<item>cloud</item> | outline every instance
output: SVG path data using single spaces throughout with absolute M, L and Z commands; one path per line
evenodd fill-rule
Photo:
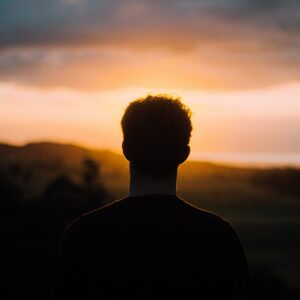
M 0 12 L 1 20 L 1 37 L 0 44 L 2 48 L 23 45 L 61 45 L 89 43 L 94 44 L 121 43 L 130 40 L 142 41 L 165 40 L 165 45 L 173 49 L 172 40 L 189 37 L 183 40 L 189 44 L 200 44 L 202 38 L 209 39 L 228 39 L 249 38 L 253 37 L 253 30 L 258 39 L 264 38 L 266 33 L 277 33 L 281 38 L 286 32 L 290 38 L 293 33 L 298 33 L 300 29 L 300 18 L 299 13 L 300 3 L 296 0 L 238 0 L 208 0 L 202 1 L 188 0 L 182 1 L 166 0 L 162 1 L 140 0 L 117 1 L 77 0 L 28 1 L 17 0 L 2 2 Z
M 149 59 L 158 69 L 159 63 L 163 63 L 165 75 L 175 70 L 169 60 L 177 61 L 179 78 L 173 84 L 187 81 L 180 87 L 245 88 L 251 88 L 277 84 L 300 79 L 300 43 L 299 39 L 300 29 L 300 2 L 296 0 L 206 0 L 202 1 L 188 0 L 167 0 L 161 1 L 147 0 L 111 1 L 79 0 L 26 1 L 17 0 L 0 2 L 0 79 L 32 84 L 53 85 L 64 80 L 66 85 L 79 85 L 90 88 L 110 86 L 146 85 L 140 81 L 137 74 L 146 72 L 144 65 L 148 65 L 144 58 Z M 97 72 L 92 67 L 102 68 L 109 76 L 118 70 L 118 64 L 129 69 L 133 62 L 132 80 L 125 79 L 118 74 L 114 84 L 112 80 L 90 80 L 90 83 L 82 84 L 74 76 L 74 71 L 80 66 L 86 75 Z M 157 71 L 149 66 L 148 73 L 152 78 Z M 188 73 L 192 81 L 182 80 Z M 162 62 L 162 56 L 168 60 Z

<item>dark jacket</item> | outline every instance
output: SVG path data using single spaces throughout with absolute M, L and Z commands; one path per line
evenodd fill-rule
M 121 299 L 129 297 L 135 299 L 159 299 L 163 297 L 167 299 L 237 299 L 251 288 L 248 269 L 244 253 L 238 236 L 230 224 L 219 216 L 197 208 L 172 195 L 149 195 L 137 197 L 127 197 L 112 204 L 84 215 L 67 227 L 61 247 L 55 279 L 54 294 L 54 299 Z

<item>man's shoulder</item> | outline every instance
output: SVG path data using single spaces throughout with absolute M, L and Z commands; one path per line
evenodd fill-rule
M 199 220 L 208 224 L 214 224 L 218 226 L 226 226 L 224 227 L 230 226 L 230 223 L 223 217 L 216 213 L 196 206 L 182 199 L 180 199 L 182 202 L 186 210 L 188 215 L 192 218 Z
M 111 203 L 88 212 L 82 215 L 74 220 L 66 227 L 66 231 L 83 231 L 88 230 L 91 228 L 101 228 L 102 225 L 108 225 L 105 223 L 113 221 L 111 217 L 113 213 L 117 211 L 121 204 L 123 199 L 119 199 Z
M 135 201 L 130 201 L 127 196 L 126 198 L 119 199 L 107 205 L 91 211 L 80 216 L 68 225 L 66 231 L 79 232 L 83 233 L 100 230 L 109 230 L 110 227 L 119 226 L 122 219 L 128 213 L 127 208 L 135 204 Z M 177 198 L 180 200 L 176 210 L 175 216 L 166 216 L 166 218 L 173 219 L 175 223 L 178 223 L 195 229 L 198 228 L 204 228 L 212 233 L 218 233 L 218 235 L 223 234 L 224 236 L 232 235 L 236 235 L 236 231 L 229 222 L 223 217 L 215 213 L 198 207 L 191 204 L 180 198 Z
M 216 234 L 216 237 L 227 240 L 230 239 L 236 240 L 237 238 L 239 241 L 239 236 L 236 230 L 230 221 L 216 213 L 195 206 L 189 203 L 184 200 L 182 200 L 184 204 L 185 208 L 188 212 L 187 214 L 189 221 L 189 223 L 193 223 L 194 226 L 200 228 L 204 228 L 212 234 Z

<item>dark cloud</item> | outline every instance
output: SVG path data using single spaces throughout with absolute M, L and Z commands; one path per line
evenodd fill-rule
M 166 40 L 165 46 L 169 43 L 170 48 L 173 48 L 172 41 L 176 35 L 179 39 L 186 35 L 190 37 L 189 43 L 196 44 L 200 43 L 202 38 L 216 37 L 226 39 L 230 37 L 243 38 L 245 34 L 252 36 L 251 30 L 255 30 L 258 40 L 265 31 L 278 34 L 282 31 L 300 31 L 300 2 L 296 0 L 209 0 L 204 1 L 188 0 L 183 1 L 165 0 L 161 1 L 147 0 L 108 1 L 86 0 L 54 0 L 50 1 L 42 0 L 36 1 L 30 0 L 26 1 L 16 0 L 12 1 L 1 1 L 0 6 L 0 44 L 2 48 L 20 45 L 58 45 L 90 43 L 117 43 L 118 39 L 124 42 L 129 40 L 144 41 L 151 40 L 155 37 L 159 40 Z
M 93 66 L 93 60 L 98 64 L 103 63 L 109 69 L 105 60 L 113 64 L 118 55 L 112 59 L 103 56 L 103 49 L 110 47 L 117 49 L 130 49 L 134 51 L 168 51 L 174 55 L 184 57 L 185 53 L 192 53 L 193 62 L 187 60 L 187 64 L 192 63 L 198 65 L 200 69 L 191 76 L 202 78 L 206 75 L 201 70 L 207 71 L 210 66 L 213 71 L 208 76 L 210 81 L 219 81 L 219 77 L 226 74 L 225 69 L 229 70 L 227 76 L 239 76 L 239 81 L 234 78 L 223 80 L 224 88 L 244 88 L 278 83 L 291 80 L 299 80 L 300 54 L 300 1 L 296 0 L 166 0 L 118 0 L 103 1 L 93 0 L 30 0 L 26 1 L 18 0 L 10 1 L 0 1 L 0 79 L 5 80 L 13 80 L 37 83 L 41 71 L 47 83 L 47 69 L 52 72 L 80 63 Z M 253 79 L 253 72 L 261 73 L 260 80 Z M 33 75 L 25 79 L 22 73 L 28 73 L 29 68 Z M 246 75 L 250 69 L 252 76 Z M 101 49 L 97 52 L 89 49 Z M 124 56 L 124 61 L 129 58 Z

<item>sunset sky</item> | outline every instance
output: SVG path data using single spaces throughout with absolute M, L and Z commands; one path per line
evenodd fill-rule
M 119 152 L 122 138 L 119 121 L 126 106 L 134 98 L 151 93 L 169 93 L 179 96 L 192 109 L 194 129 L 191 146 L 193 153 L 206 152 L 263 153 L 300 153 L 300 0 L 206 0 L 202 1 L 190 0 L 181 1 L 173 0 L 128 0 L 124 1 L 72 0 L 33 1 L 7 0 L 0 3 L 0 141 L 19 144 L 31 141 L 48 140 L 81 144 L 85 146 L 110 149 Z

